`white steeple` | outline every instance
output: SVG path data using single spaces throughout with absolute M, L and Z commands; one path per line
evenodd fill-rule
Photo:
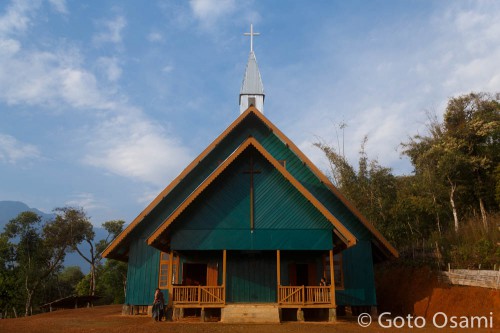
M 250 28 L 250 33 L 245 33 L 243 34 L 250 37 L 250 52 L 248 62 L 247 64 L 239 99 L 240 109 L 240 114 L 244 112 L 251 105 L 255 106 L 259 111 L 263 113 L 264 101 L 265 93 L 264 95 L 264 90 L 254 51 L 253 50 L 253 37 L 261 34 L 253 32 L 253 26 L 251 23 Z

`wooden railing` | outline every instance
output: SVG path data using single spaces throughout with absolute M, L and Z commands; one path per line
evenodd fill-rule
M 278 304 L 295 305 L 302 305 L 331 304 L 331 286 L 280 286 L 278 294 Z
M 208 305 L 221 304 L 225 304 L 225 298 L 224 287 L 220 286 L 173 286 L 173 301 L 174 305 L 177 304 Z

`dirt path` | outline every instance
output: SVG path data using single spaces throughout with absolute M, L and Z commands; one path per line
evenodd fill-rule
M 8 319 L 0 320 L 0 332 L 19 333 L 75 332 L 148 333 L 164 332 L 175 333 L 248 333 L 252 332 L 259 333 L 329 333 L 344 332 L 348 333 L 389 332 L 415 332 L 409 328 L 397 329 L 380 328 L 377 324 L 373 324 L 368 328 L 361 328 L 354 317 L 352 320 L 340 320 L 336 324 L 324 323 L 296 323 L 270 324 L 234 324 L 187 322 L 155 322 L 148 316 L 121 316 L 121 305 L 113 305 L 111 306 L 101 306 L 89 309 L 63 310 L 34 316 L 27 318 Z M 426 327 L 417 331 L 422 333 L 453 332 L 500 332 L 500 330 L 484 329 L 440 329 L 432 327 Z

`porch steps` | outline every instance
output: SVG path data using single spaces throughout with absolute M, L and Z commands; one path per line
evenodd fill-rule
M 277 304 L 254 304 L 227 304 L 221 311 L 221 322 L 228 323 L 279 323 L 280 321 L 279 310 Z

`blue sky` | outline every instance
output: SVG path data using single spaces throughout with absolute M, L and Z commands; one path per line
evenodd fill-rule
M 356 163 L 362 138 L 368 134 L 367 153 L 399 174 L 412 172 L 408 160 L 400 156 L 399 144 L 410 136 L 425 131 L 426 112 L 441 114 L 449 97 L 473 91 L 498 92 L 500 84 L 500 1 L 315 1 L 175 0 L 125 1 L 5 0 L 0 2 L 0 200 L 18 200 L 45 211 L 65 205 L 84 207 L 96 225 L 110 219 L 123 219 L 129 222 L 194 158 L 239 115 L 238 96 L 249 51 L 249 39 L 243 36 L 251 22 L 261 35 L 255 38 L 254 47 L 266 92 L 265 115 L 295 142 L 320 168 L 327 170 L 326 160 L 312 144 L 319 139 L 336 146 L 339 124 L 345 123 L 345 153 L 351 162 Z

